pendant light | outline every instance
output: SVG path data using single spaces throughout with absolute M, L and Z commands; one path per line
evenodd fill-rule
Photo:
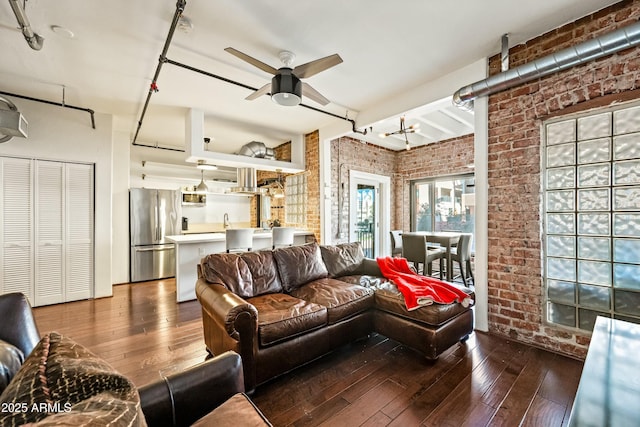
M 196 192 L 201 193 L 206 193 L 208 192 L 208 188 L 206 184 L 204 182 L 204 170 L 201 170 L 201 181 L 196 188 Z
M 384 138 L 393 135 L 404 135 L 406 151 L 410 149 L 410 143 L 408 139 L 407 134 L 412 133 L 418 133 L 420 132 L 418 128 L 420 123 L 417 123 L 408 127 L 405 126 L 405 117 L 401 115 L 400 120 L 400 129 L 392 132 L 383 133 L 379 134 L 379 138 Z

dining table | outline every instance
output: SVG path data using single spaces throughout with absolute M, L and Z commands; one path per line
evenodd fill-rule
M 453 280 L 453 264 L 451 254 L 451 248 L 457 244 L 462 233 L 461 232 L 445 231 L 414 231 L 412 232 L 404 232 L 405 235 L 411 235 L 424 236 L 427 243 L 433 243 L 443 247 L 447 251 L 445 252 L 446 262 L 446 280 L 450 282 Z

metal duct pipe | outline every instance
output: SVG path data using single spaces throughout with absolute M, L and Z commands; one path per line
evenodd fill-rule
M 453 94 L 453 103 L 460 108 L 471 110 L 473 106 L 473 100 L 478 97 L 490 95 L 569 68 L 586 63 L 640 44 L 640 21 L 596 38 L 562 50 L 534 61 L 514 68 L 461 88 Z
M 18 0 L 8 0 L 19 24 L 24 37 L 31 48 L 35 50 L 39 50 L 43 47 L 44 38 L 34 32 L 31 28 L 29 21 L 23 8 L 20 4 Z
M 267 147 L 263 142 L 252 141 L 242 146 L 238 152 L 239 155 L 247 156 L 256 158 L 275 159 L 275 151 L 271 148 Z
M 135 144 L 148 108 L 152 94 L 158 91 L 157 81 L 159 77 L 162 67 L 166 60 L 166 55 L 169 48 L 178 23 L 186 6 L 186 0 L 177 0 L 175 12 L 161 53 L 158 62 L 156 69 L 149 88 L 148 92 L 138 123 L 135 134 L 133 138 L 132 144 Z

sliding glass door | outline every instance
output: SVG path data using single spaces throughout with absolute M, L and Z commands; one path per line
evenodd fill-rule
M 470 233 L 474 233 L 475 212 L 474 175 L 469 175 L 456 176 L 414 181 L 411 185 L 411 231 L 452 231 Z

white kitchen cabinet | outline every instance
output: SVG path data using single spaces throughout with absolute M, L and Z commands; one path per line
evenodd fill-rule
M 93 295 L 94 275 L 94 208 L 93 165 L 36 160 L 0 158 L 3 169 L 2 178 L 2 221 L 5 232 L 2 256 L 0 260 L 3 281 L 0 285 L 0 292 L 18 291 L 27 294 L 33 306 L 38 306 L 89 298 Z M 21 230 L 22 240 L 17 241 L 17 235 L 7 239 L 6 230 L 16 228 L 15 223 Z M 21 249 L 24 255 L 19 259 L 13 256 L 16 249 Z M 20 194 L 20 203 L 13 202 Z

